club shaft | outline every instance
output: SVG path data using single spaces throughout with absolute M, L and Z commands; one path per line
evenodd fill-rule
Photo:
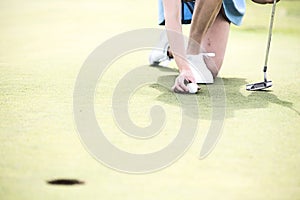
M 269 54 L 271 42 L 272 34 L 273 25 L 275 12 L 276 4 L 276 0 L 274 0 L 272 8 L 272 11 L 271 16 L 269 29 L 268 40 L 266 52 L 265 59 L 264 70 L 265 74 L 267 70 L 267 66 Z

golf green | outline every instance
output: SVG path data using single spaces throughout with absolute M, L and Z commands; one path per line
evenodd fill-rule
M 117 82 L 129 71 L 148 64 L 149 49 L 131 52 L 114 61 L 98 83 L 95 93 L 95 111 L 96 117 L 108 140 L 120 149 L 133 153 L 148 153 L 159 150 L 169 144 L 175 137 L 179 129 L 182 114 L 199 120 L 197 134 L 192 144 L 183 156 L 171 165 L 159 171 L 139 175 L 120 172 L 105 166 L 91 155 L 80 139 L 74 118 L 73 105 L 73 95 L 76 79 L 83 64 L 93 50 L 112 37 L 128 31 L 144 28 L 162 28 L 157 26 L 157 2 L 132 0 L 124 1 L 83 0 L 63 1 L 53 0 L 28 1 L 11 0 L 0 2 L 0 157 L 0 199 L 10 200 L 43 199 L 99 199 L 128 200 L 136 199 L 147 200 L 158 199 L 169 200 L 198 199 L 265 200 L 278 199 L 295 200 L 300 198 L 300 91 L 296 88 L 300 86 L 300 25 L 300 1 L 282 1 L 277 5 L 273 35 L 268 66 L 268 78 L 273 81 L 273 86 L 265 92 L 250 92 L 245 90 L 245 84 L 263 81 L 263 67 L 271 9 L 271 5 L 258 5 L 248 0 L 246 16 L 241 27 L 232 26 L 224 63 L 217 81 L 223 82 L 226 97 L 225 116 L 220 139 L 211 153 L 204 159 L 199 159 L 200 151 L 211 123 L 213 107 L 211 101 L 210 88 L 217 87 L 201 85 L 202 89 L 198 94 L 185 96 L 188 103 L 195 96 L 199 107 L 199 113 L 184 113 L 174 94 L 168 88 L 160 86 L 160 82 L 170 86 L 176 75 L 175 63 L 171 63 L 171 69 L 151 68 L 163 74 L 158 81 L 139 88 L 130 99 L 128 106 L 131 120 L 138 125 L 144 127 L 151 123 L 150 110 L 153 105 L 160 105 L 166 112 L 166 121 L 160 134 L 149 139 L 139 140 L 124 135 L 116 124 L 112 112 L 112 95 Z M 189 25 L 184 28 L 187 34 Z

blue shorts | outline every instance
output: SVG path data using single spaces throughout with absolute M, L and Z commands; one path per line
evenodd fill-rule
M 223 5 L 224 11 L 226 16 L 229 21 L 236 25 L 240 25 L 242 22 L 243 17 L 245 13 L 246 7 L 245 0 L 223 0 Z
M 232 23 L 236 25 L 240 25 L 242 23 L 243 15 L 244 17 L 246 7 L 245 0 L 223 0 L 223 8 L 226 16 L 228 20 Z M 189 24 L 191 21 L 192 17 L 191 6 L 193 9 L 193 3 L 187 3 L 183 5 L 182 18 L 182 23 L 185 24 Z M 159 21 L 159 25 L 164 25 L 164 13 L 163 4 L 162 0 L 158 0 Z

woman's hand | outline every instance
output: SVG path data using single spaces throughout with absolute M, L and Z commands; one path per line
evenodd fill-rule
M 189 69 L 184 69 L 180 72 L 179 76 L 175 79 L 175 82 L 172 88 L 173 91 L 179 93 L 189 93 L 189 90 L 186 84 L 190 82 L 195 83 L 195 79 L 190 69 L 188 68 Z
M 260 4 L 270 4 L 274 3 L 274 0 L 251 0 L 254 2 Z M 279 2 L 281 0 L 276 0 L 276 2 Z

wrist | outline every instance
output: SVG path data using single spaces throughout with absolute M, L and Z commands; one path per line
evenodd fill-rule
M 190 72 L 190 67 L 188 66 L 181 66 L 179 69 L 180 73 L 185 72 Z

